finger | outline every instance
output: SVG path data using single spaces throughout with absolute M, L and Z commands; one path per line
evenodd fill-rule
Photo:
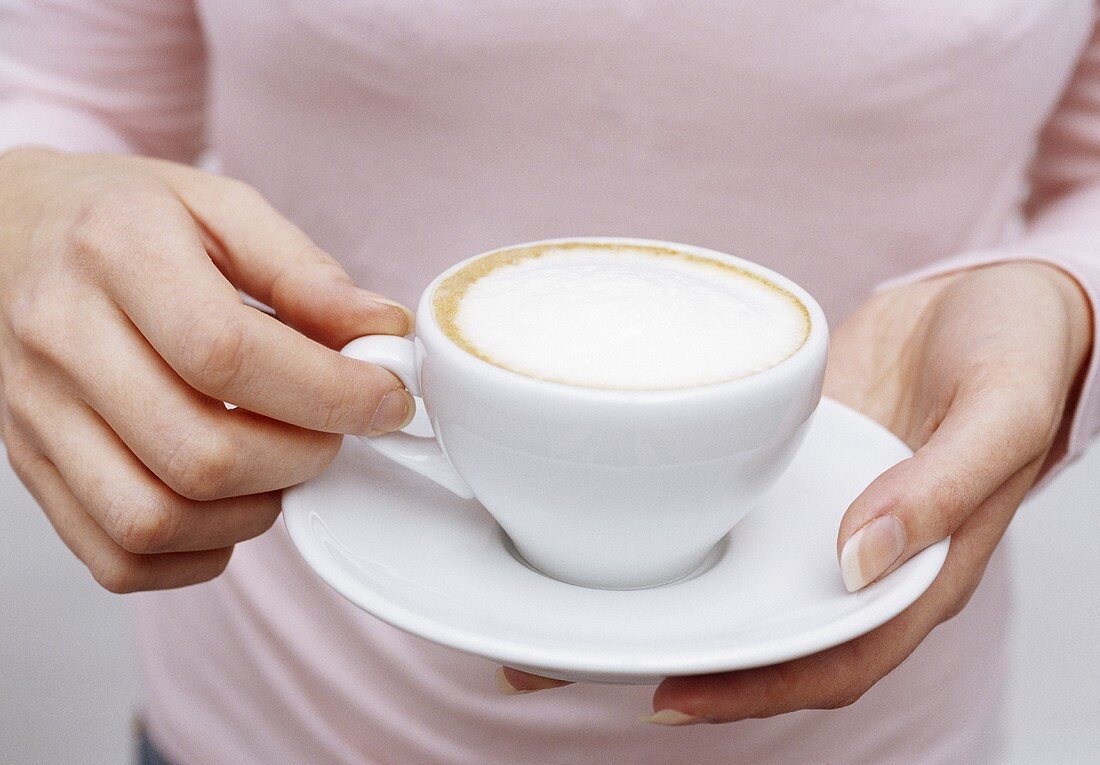
M 567 681 L 553 679 L 525 672 L 508 667 L 499 667 L 495 675 L 495 683 L 499 692 L 505 695 L 519 695 L 547 689 L 560 687 L 573 684 Z
M 653 714 L 642 717 L 643 721 L 666 725 L 683 725 L 704 722 L 726 722 L 749 718 L 767 717 L 799 710 L 840 708 L 855 702 L 878 681 L 906 659 L 934 627 L 961 611 L 979 582 L 987 562 L 1038 470 L 1034 466 L 1018 473 L 984 502 L 956 533 L 947 561 L 934 583 L 913 605 L 884 625 L 849 642 L 803 658 L 770 666 L 735 672 L 665 679 L 654 693 Z
M 874 631 L 849 642 L 808 657 L 775 665 L 729 673 L 667 678 L 658 686 L 653 699 L 654 714 L 639 717 L 641 721 L 664 725 L 727 722 L 748 718 L 767 717 L 804 709 L 840 708 L 854 702 L 878 679 L 886 675 L 911 653 L 931 628 L 922 631 L 926 607 L 916 605 L 908 611 Z
M 234 289 L 209 261 L 193 223 L 182 209 L 164 205 L 158 211 L 161 226 L 133 226 L 125 234 L 134 253 L 130 259 L 104 258 L 104 288 L 164 360 L 195 390 L 265 416 L 313 430 L 343 433 L 370 434 L 402 427 L 412 415 L 412 400 L 395 376 L 379 367 L 347 358 L 313 341 L 271 317 L 243 305 Z
M 62 365 L 74 381 L 79 393 L 145 466 L 174 491 L 191 499 L 204 500 L 259 494 L 291 486 L 319 474 L 338 453 L 341 437 L 297 427 L 240 409 L 228 410 L 222 403 L 196 392 L 182 381 L 123 317 L 111 313 L 117 309 L 87 306 L 85 325 L 95 329 L 82 339 L 82 329 L 74 328 L 78 341 L 54 354 L 54 363 Z M 59 420 L 57 411 L 41 411 L 41 418 Z M 66 393 L 58 390 L 56 399 L 64 400 Z M 63 431 L 66 424 L 61 420 L 55 429 Z
M 19 437 L 16 430 L 8 430 L 7 437 L 9 461 L 18 476 L 34 497 L 65 544 L 88 568 L 98 583 L 111 592 L 120 593 L 179 587 L 209 580 L 220 574 L 228 563 L 233 548 L 205 551 L 139 555 L 126 551 L 114 542 L 81 507 L 54 466 L 24 438 Z
M 148 471 L 97 414 L 80 401 L 54 400 L 49 409 L 36 412 L 32 422 L 19 420 L 19 427 L 50 462 L 65 481 L 72 496 L 117 545 L 130 552 L 141 554 L 226 548 L 264 533 L 275 521 L 281 509 L 280 494 L 271 492 L 208 502 L 196 502 L 176 494 Z
M 218 266 L 235 285 L 274 308 L 279 317 L 312 338 L 332 348 L 339 348 L 357 336 L 368 334 L 405 335 L 413 329 L 413 315 L 405 306 L 358 287 L 338 262 L 315 245 L 299 228 L 276 211 L 259 193 L 244 183 L 183 166 L 169 165 L 170 183 L 201 226 L 206 247 Z
M 974 509 L 1025 467 L 1042 459 L 1055 432 L 1054 419 L 1041 415 L 1041 407 L 1029 407 L 1028 395 L 1015 395 L 1009 387 L 969 383 L 959 389 L 944 418 L 926 444 L 911 458 L 903 461 L 878 477 L 849 507 L 839 528 L 838 553 L 844 584 L 852 592 L 891 572 L 922 549 L 951 535 Z

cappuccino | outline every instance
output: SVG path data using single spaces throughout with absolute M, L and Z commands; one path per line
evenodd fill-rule
M 515 248 L 492 253 L 471 263 L 442 281 L 431 301 L 439 327 L 460 347 L 485 361 L 523 375 L 569 385 L 610 389 L 655 390 L 693 387 L 742 378 L 772 368 L 793 354 L 809 337 L 809 312 L 793 294 L 761 277 L 723 261 L 663 247 L 615 243 L 574 241 Z

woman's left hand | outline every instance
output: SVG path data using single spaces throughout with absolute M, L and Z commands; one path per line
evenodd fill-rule
M 884 625 L 849 642 L 803 658 L 761 668 L 717 674 L 666 678 L 655 691 L 649 722 L 674 725 L 727 722 L 808 709 L 828 709 L 848 706 L 908 657 L 935 627 L 960 612 L 978 585 L 986 565 L 1025 494 L 1036 481 L 1063 427 L 1067 406 L 1092 341 L 1091 316 L 1087 300 L 1074 279 L 1053 266 L 1023 261 L 989 266 L 898 287 L 872 297 L 833 334 L 825 393 L 881 422 L 915 450 L 915 454 L 878 477 L 849 507 L 840 525 L 837 549 L 841 573 L 848 590 L 855 590 L 886 575 L 926 547 L 952 534 L 948 557 L 936 581 L 912 606 Z M 505 692 L 541 689 L 563 684 L 510 669 L 498 673 L 498 683 Z

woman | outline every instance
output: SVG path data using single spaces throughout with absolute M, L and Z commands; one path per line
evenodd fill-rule
M 1100 267 L 1100 41 L 1090 42 L 1095 10 L 1089 0 L 984 0 L 967 3 L 592 3 L 150 0 L 6 2 L 0 8 L 0 177 L 0 343 L 5 441 L 11 461 L 71 550 L 110 591 L 151 591 L 131 598 L 142 677 L 142 710 L 152 746 L 173 763 L 996 762 L 1008 597 L 1000 536 L 1033 484 L 1080 453 L 1100 422 L 1092 330 Z M 911 608 L 873 633 L 815 656 L 753 671 L 667 680 L 658 688 L 575 686 L 518 698 L 496 694 L 491 664 L 400 633 L 343 602 L 303 567 L 279 526 L 253 540 L 276 520 L 280 490 L 322 471 L 346 433 L 383 433 L 407 422 L 411 402 L 393 376 L 330 351 L 360 333 L 406 333 L 412 319 L 402 307 L 445 265 L 500 244 L 591 232 L 683 241 L 742 254 L 788 274 L 818 297 L 836 328 L 826 392 L 884 422 L 918 452 L 883 475 L 850 507 L 837 535 L 847 586 L 858 590 L 948 533 L 954 538 L 944 572 Z M 507 693 L 557 684 L 508 669 L 497 678 Z M 206 144 L 221 158 L 223 177 L 185 167 Z M 237 288 L 275 307 L 283 324 L 240 305 Z M 652 705 L 652 726 L 633 719 Z

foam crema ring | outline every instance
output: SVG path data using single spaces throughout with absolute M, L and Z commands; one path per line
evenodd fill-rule
M 782 363 L 804 344 L 810 333 L 809 311 L 792 293 L 761 276 L 730 263 L 673 248 L 638 244 L 580 241 L 523 246 L 494 252 L 471 262 L 441 281 L 431 298 L 438 327 L 461 349 L 487 362 L 522 375 L 570 385 L 608 389 L 655 390 L 695 387 L 746 377 Z

